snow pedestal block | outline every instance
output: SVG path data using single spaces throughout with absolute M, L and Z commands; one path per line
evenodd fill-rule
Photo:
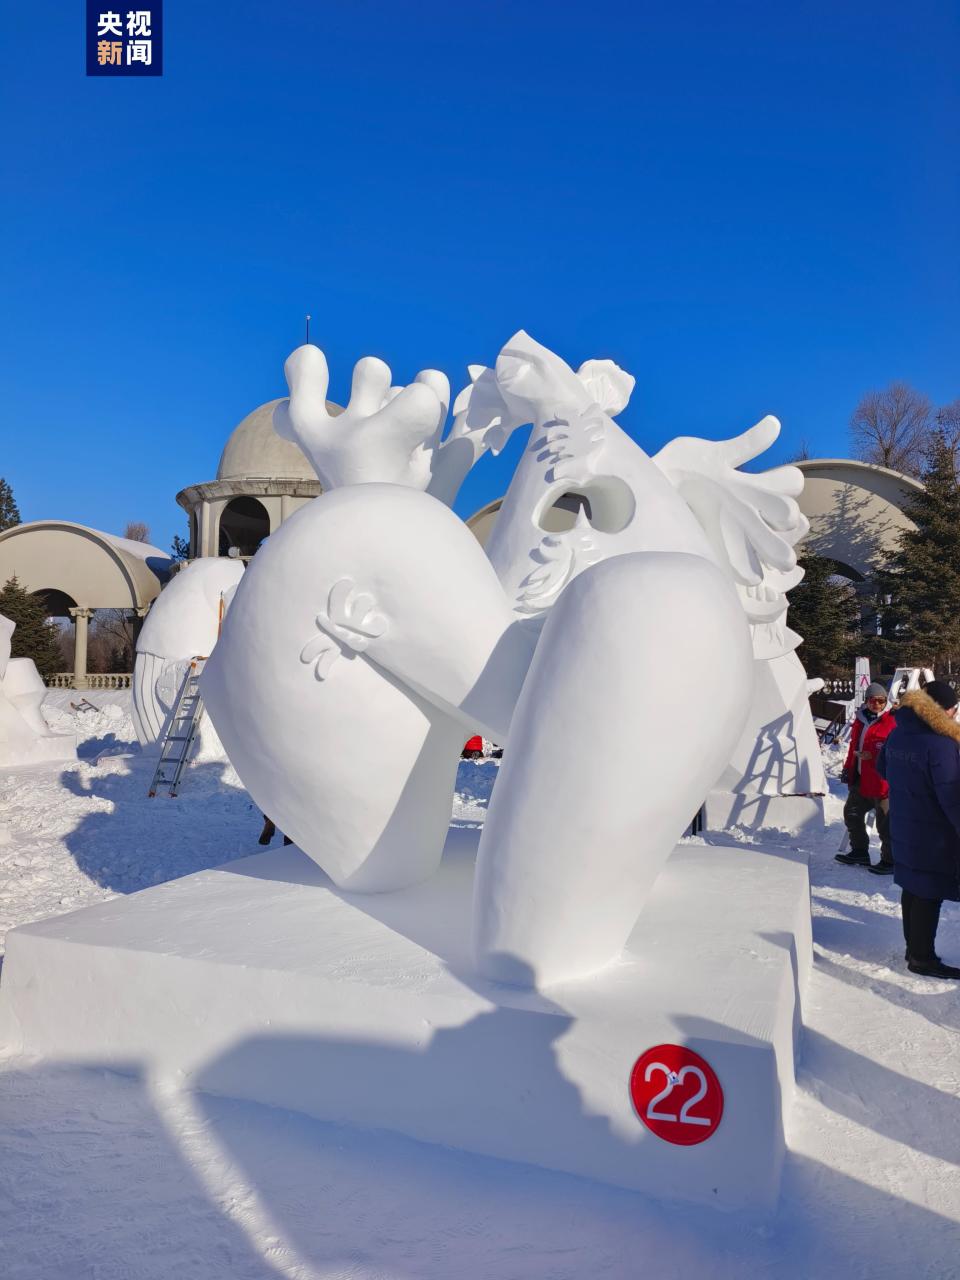
M 792 834 L 825 829 L 825 797 L 821 795 L 769 795 L 712 790 L 705 800 L 703 814 L 703 830 L 721 833 L 737 827 L 750 832 L 777 831 Z
M 336 891 L 322 872 L 295 847 L 259 855 L 65 916 L 21 927 L 10 933 L 0 992 L 0 1041 L 16 1052 L 176 1075 L 200 1091 L 276 1105 L 338 1123 L 396 1131 L 419 1140 L 578 1174 L 657 1196 L 764 1212 L 776 1203 L 801 1019 L 799 999 L 812 960 L 807 865 L 797 854 L 689 844 L 676 847 L 621 958 L 593 979 L 532 992 L 477 979 L 470 954 L 470 904 L 476 831 L 453 830 L 440 872 L 426 883 L 397 893 L 359 896 Z M 696 1078 L 681 1082 L 671 1103 L 666 1070 L 655 1075 L 642 1109 L 666 1115 L 673 1142 L 656 1136 L 633 1107 L 630 1084 L 634 1064 L 646 1051 L 664 1045 L 685 1045 L 707 1060 L 723 1089 L 722 1119 L 708 1138 L 694 1146 L 676 1118 L 696 1092 Z

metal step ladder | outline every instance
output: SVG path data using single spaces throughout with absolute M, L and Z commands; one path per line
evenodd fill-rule
M 169 796 L 176 797 L 182 773 L 188 759 L 197 731 L 202 710 L 202 701 L 199 691 L 199 678 L 207 659 L 199 656 L 192 659 L 182 682 L 174 709 L 161 745 L 160 755 L 148 796 L 155 797 L 159 787 L 167 787 Z

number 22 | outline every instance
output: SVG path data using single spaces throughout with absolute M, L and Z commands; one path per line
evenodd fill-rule
M 647 1106 L 646 1119 L 704 1126 L 712 1124 L 709 1118 L 693 1116 L 689 1114 L 691 1108 L 705 1097 L 707 1092 L 707 1082 L 703 1072 L 696 1066 L 687 1064 L 675 1075 L 661 1062 L 651 1062 L 646 1066 L 644 1077 L 646 1083 L 650 1082 L 652 1074 L 656 1071 L 662 1072 L 667 1081 L 666 1087 L 651 1099 Z M 686 1101 L 681 1108 L 679 1115 L 655 1111 L 656 1104 L 666 1099 L 677 1085 L 681 1084 L 688 1074 L 696 1077 L 699 1081 L 699 1091 Z

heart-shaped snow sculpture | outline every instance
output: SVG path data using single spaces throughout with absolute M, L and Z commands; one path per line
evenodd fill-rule
M 237 589 L 216 647 L 202 675 L 201 694 L 229 758 L 259 807 L 342 887 L 363 892 L 396 889 L 428 877 L 438 865 L 449 820 L 451 797 L 460 749 L 468 734 L 479 731 L 503 738 L 528 664 L 532 642 L 507 608 L 502 589 L 479 544 L 460 519 L 436 499 L 408 487 L 367 483 L 334 490 L 297 512 L 260 548 Z

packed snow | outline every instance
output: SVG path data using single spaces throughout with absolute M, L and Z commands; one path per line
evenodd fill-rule
M 587 1181 L 418 1144 L 399 1137 L 350 1131 L 283 1111 L 197 1095 L 132 1068 L 130 1075 L 6 1056 L 0 1060 L 0 1234 L 4 1277 L 31 1280 L 151 1280 L 176 1275 L 186 1280 L 394 1280 L 675 1277 L 886 1278 L 944 1279 L 957 1275 L 960 1232 L 960 986 L 910 975 L 904 968 L 896 889 L 890 880 L 833 862 L 842 832 L 838 751 L 828 752 L 830 828 L 810 842 L 816 964 L 805 1007 L 806 1025 L 779 1212 L 768 1223 L 665 1204 Z M 204 758 L 190 768 L 178 799 L 146 797 L 155 762 L 136 747 L 127 693 L 51 694 L 43 709 L 55 728 L 76 730 L 80 744 L 77 763 L 0 773 L 0 821 L 10 839 L 0 846 L 0 931 L 256 852 L 262 818 L 226 762 Z M 452 821 L 480 824 L 497 770 L 494 760 L 460 763 Z M 960 909 L 946 905 L 937 944 L 945 959 L 960 960 Z

